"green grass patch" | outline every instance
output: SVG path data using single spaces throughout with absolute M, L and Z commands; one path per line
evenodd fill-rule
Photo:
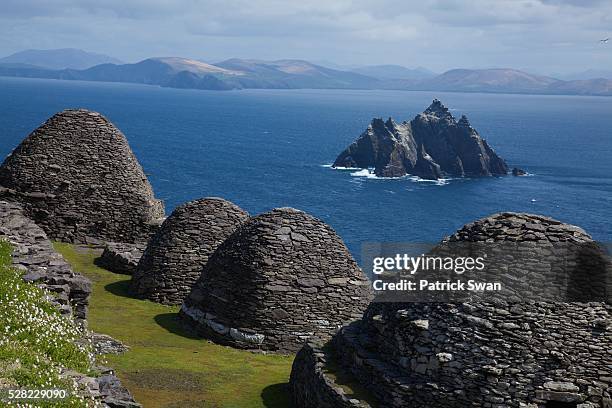
M 22 280 L 22 272 L 11 266 L 11 246 L 5 241 L 0 241 L 0 399 L 8 396 L 2 389 L 14 388 L 31 389 L 65 389 L 72 395 L 68 399 L 44 402 L 36 400 L 36 406 L 45 407 L 84 407 L 88 404 L 75 394 L 76 388 L 72 382 L 60 377 L 60 368 L 65 367 L 83 373 L 88 373 L 93 357 L 90 346 L 76 342 L 83 337 L 83 331 L 71 319 L 64 317 L 45 299 L 46 293 L 39 288 Z M 18 401 L 6 401 L 4 406 L 17 405 Z
M 217 345 L 196 337 L 185 331 L 178 320 L 178 307 L 171 307 L 130 297 L 128 290 L 130 277 L 112 273 L 96 266 L 93 262 L 99 253 L 91 249 L 56 242 L 55 247 L 76 270 L 93 280 L 93 293 L 90 299 L 88 322 L 92 330 L 112 336 L 130 347 L 130 351 L 120 355 L 109 355 L 105 357 L 109 366 L 113 367 L 122 381 L 145 408 L 155 408 L 226 407 L 230 408 L 265 407 L 279 407 L 285 408 L 290 406 L 287 386 L 293 358 L 289 357 L 248 352 Z

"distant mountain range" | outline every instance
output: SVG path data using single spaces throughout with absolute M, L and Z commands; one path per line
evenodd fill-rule
M 569 80 L 581 80 L 598 79 L 602 78 L 607 79 L 612 79 L 612 70 L 608 69 L 609 70 L 593 69 L 583 71 L 574 73 L 566 75 L 559 76 L 560 79 Z
M 612 96 L 612 78 L 585 78 L 566 80 L 531 74 L 513 69 L 454 69 L 438 75 L 423 68 L 412 69 L 395 65 L 379 65 L 343 70 L 329 68 L 301 60 L 285 60 L 269 61 L 250 59 L 231 59 L 213 64 L 191 59 L 172 57 L 150 58 L 136 63 L 124 64 L 110 57 L 73 49 L 56 50 L 28 50 L 0 59 L 0 76 L 136 83 L 175 88 L 220 90 L 264 88 L 271 89 L 382 89 L 506 93 L 594 95 Z
M 435 77 L 427 79 L 416 84 L 423 89 L 438 90 L 448 90 L 466 92 L 497 92 L 520 93 L 539 93 L 548 92 L 551 86 L 559 81 L 553 78 L 529 74 L 524 72 L 512 69 L 453 69 Z
M 96 65 L 108 63 L 115 64 L 122 64 L 123 62 L 115 58 L 106 55 L 94 53 L 72 48 L 64 48 L 66 49 L 44 50 L 40 50 L 32 49 L 21 51 L 0 59 L 0 64 L 21 64 L 54 70 L 69 69 L 86 69 Z
M 431 78 L 437 75 L 436 73 L 421 67 L 412 69 L 397 65 L 374 65 L 372 66 L 368 66 L 351 69 L 351 71 L 364 75 L 374 77 L 379 79 L 396 80 L 421 80 Z

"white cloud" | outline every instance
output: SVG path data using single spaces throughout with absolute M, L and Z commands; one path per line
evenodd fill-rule
M 126 60 L 134 60 L 156 55 L 180 55 L 213 60 L 235 57 L 283 58 L 288 57 L 334 61 L 347 64 L 399 63 L 411 66 L 421 65 L 440 70 L 452 67 L 507 66 L 557 72 L 594 68 L 612 64 L 612 50 L 594 47 L 598 38 L 608 36 L 612 20 L 611 2 L 588 0 L 426 0 L 411 2 L 403 0 L 326 0 L 304 1 L 281 0 L 57 0 L 3 0 L 0 16 L 0 55 L 26 48 L 77 47 L 110 54 Z

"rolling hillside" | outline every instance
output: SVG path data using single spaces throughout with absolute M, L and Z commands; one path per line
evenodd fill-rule
M 66 69 L 86 69 L 96 65 L 107 63 L 120 64 L 123 62 L 115 58 L 105 55 L 72 48 L 67 48 L 63 49 L 41 50 L 32 49 L 21 51 L 0 59 L 0 64 L 24 64 L 41 68 L 57 70 Z
M 612 79 L 597 79 L 563 80 L 545 76 L 532 74 L 509 68 L 479 69 L 453 69 L 438 75 L 424 69 L 412 69 L 395 65 L 376 65 L 347 71 L 329 68 L 302 60 L 287 59 L 270 61 L 251 59 L 231 59 L 212 64 L 192 59 L 176 57 L 156 57 L 129 64 L 103 63 L 84 69 L 65 68 L 61 69 L 51 69 L 40 64 L 59 66 L 76 66 L 79 59 L 71 57 L 82 54 L 71 51 L 66 55 L 59 49 L 53 63 L 23 56 L 34 55 L 26 52 L 0 59 L 0 76 L 135 83 L 186 89 L 228 90 L 241 89 L 374 89 L 506 93 L 590 95 L 612 96 Z M 67 59 L 64 64 L 56 59 L 63 55 Z

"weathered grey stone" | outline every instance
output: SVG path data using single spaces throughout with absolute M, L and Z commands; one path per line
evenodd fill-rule
M 299 406 L 306 408 L 332 407 L 337 408 L 367 408 L 371 406 L 368 402 L 351 396 L 346 394 L 342 387 L 335 383 L 332 376 L 327 374 L 324 370 L 329 357 L 325 355 L 324 351 L 320 349 L 314 344 L 306 344 L 298 353 L 294 361 L 290 382 L 292 397 L 293 401 L 300 401 Z
M 105 354 L 120 354 L 125 352 L 129 350 L 129 347 L 117 340 L 108 335 L 97 333 L 90 333 L 88 338 L 92 345 L 96 354 L 100 355 Z
M 252 218 L 237 229 L 212 255 L 181 309 L 181 315 L 189 325 L 206 337 L 218 342 L 240 348 L 257 349 L 286 353 L 294 352 L 308 340 L 327 340 L 340 326 L 360 317 L 371 297 L 368 281 L 353 259 L 342 241 L 331 228 L 316 218 L 295 209 L 281 208 Z M 230 330 L 223 334 L 215 328 L 219 325 Z
M 584 401 L 585 397 L 579 393 L 565 392 L 545 390 L 538 390 L 536 393 L 537 398 L 541 400 L 549 401 L 570 402 L 580 402 Z
M 577 392 L 580 390 L 579 387 L 572 383 L 562 382 L 558 382 L 550 381 L 543 384 L 543 387 L 548 390 L 564 392 Z
M 428 330 L 429 328 L 429 321 L 424 319 L 419 319 L 411 322 L 412 325 L 416 328 L 420 330 Z
M 452 361 L 453 357 L 451 353 L 437 353 L 436 356 L 439 362 L 444 363 Z
M 28 136 L 6 159 L 0 168 L 0 195 L 23 204 L 25 213 L 44 229 L 49 237 L 67 242 L 90 243 L 101 240 L 117 242 L 145 242 L 159 224 L 164 215 L 163 204 L 154 197 L 152 189 L 140 165 L 132 152 L 124 135 L 101 114 L 82 109 L 66 110 L 55 115 Z
M 135 296 L 166 304 L 181 304 L 202 272 L 204 266 L 217 247 L 244 222 L 249 218 L 248 213 L 226 200 L 219 198 L 204 198 L 181 205 L 168 217 L 148 244 L 132 277 L 131 290 Z
M 95 263 L 99 266 L 115 273 L 130 275 L 134 273 L 146 246 L 144 243 L 136 243 L 132 244 L 128 243 L 122 243 L 108 242 L 104 245 L 104 249 L 100 257 L 96 258 Z
M 113 374 L 109 374 L 96 378 L 102 402 L 111 408 L 140 408 L 143 406 L 135 402 L 133 397 L 129 391 L 123 386 L 118 378 Z

